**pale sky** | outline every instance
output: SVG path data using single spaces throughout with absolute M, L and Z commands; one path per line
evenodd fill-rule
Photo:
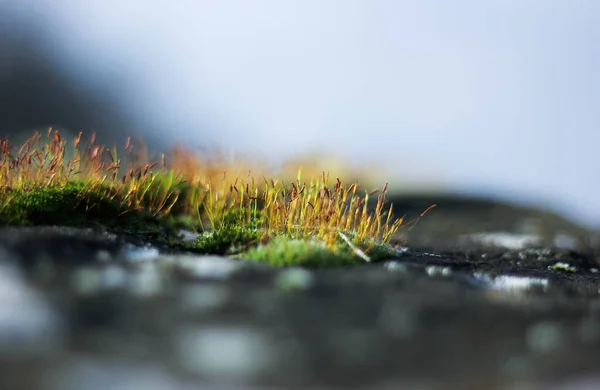
M 381 160 L 402 178 L 405 173 L 438 182 L 448 189 L 489 193 L 509 198 L 529 200 L 564 211 L 585 222 L 600 225 L 600 166 L 595 155 L 600 142 L 600 0 L 214 0 L 198 1 L 0 0 L 0 3 L 19 2 L 46 28 L 45 38 L 54 43 L 56 58 L 79 81 L 106 87 L 107 79 L 140 125 L 168 140 L 186 139 L 240 152 L 254 151 L 274 159 L 320 147 L 362 161 Z

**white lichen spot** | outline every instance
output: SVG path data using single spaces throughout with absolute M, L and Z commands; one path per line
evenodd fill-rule
M 116 265 L 112 265 L 103 269 L 101 276 L 101 283 L 103 288 L 108 289 L 118 289 L 124 287 L 126 284 L 128 279 L 127 272 L 120 266 Z
M 449 276 L 453 273 L 450 267 L 438 266 L 428 266 L 426 269 L 426 273 L 430 276 Z
M 203 376 L 210 379 L 222 381 L 235 382 L 250 380 L 265 372 L 274 360 L 273 354 L 268 341 L 259 333 L 251 329 L 231 326 L 233 327 L 203 328 L 189 328 L 182 331 L 178 341 L 180 364 L 191 373 Z
M 141 262 L 152 261 L 157 259 L 159 255 L 158 249 L 151 247 L 135 247 L 131 248 L 128 248 L 122 251 L 122 255 L 124 259 L 130 262 Z
M 487 232 L 483 233 L 479 233 L 463 236 L 460 238 L 464 241 L 465 240 L 477 242 L 486 245 L 508 248 L 509 249 L 522 249 L 533 246 L 539 245 L 542 241 L 542 237 L 532 234 L 516 234 L 505 232 Z
M 205 256 L 198 256 L 184 255 L 182 256 L 175 256 L 175 266 L 184 272 L 195 278 L 204 279 L 212 279 L 223 280 L 227 278 L 244 265 L 241 262 L 224 257 L 211 255 Z
M 401 263 L 397 261 L 387 261 L 389 262 L 385 262 L 383 266 L 385 270 L 392 272 L 399 272 L 403 273 L 407 272 L 408 268 L 406 265 Z
M 275 280 L 275 284 L 278 289 L 289 291 L 300 290 L 306 290 L 313 286 L 314 282 L 314 278 L 313 274 L 309 271 L 301 268 L 290 268 L 280 272 Z
M 523 276 L 505 275 L 501 275 L 494 277 L 484 273 L 479 273 L 477 272 L 472 275 L 476 281 L 483 284 L 485 287 L 496 290 L 515 293 L 525 292 L 534 288 L 548 288 L 549 279 Z
M 135 295 L 144 297 L 156 295 L 162 290 L 163 285 L 163 281 L 155 263 L 146 263 L 141 267 L 140 267 L 130 274 L 128 280 L 128 288 L 131 293 Z

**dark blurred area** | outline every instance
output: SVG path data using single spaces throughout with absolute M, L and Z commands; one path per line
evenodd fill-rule
M 36 18 L 37 13 L 30 8 L 0 3 L 0 136 L 4 137 L 8 136 L 16 142 L 21 142 L 36 131 L 44 132 L 50 127 L 56 128 L 66 135 L 74 135 L 81 131 L 85 134 L 96 132 L 98 142 L 110 145 L 123 143 L 128 136 L 141 137 L 151 147 L 156 146 L 156 140 L 143 137 L 143 129 L 119 103 L 118 92 L 114 86 L 119 81 L 93 80 L 89 83 L 82 83 L 59 64 L 56 58 L 60 43 L 49 38 L 47 18 Z M 110 73 L 102 76 L 110 78 Z

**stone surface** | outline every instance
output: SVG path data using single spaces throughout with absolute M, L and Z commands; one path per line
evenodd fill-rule
M 263 265 L 217 257 L 162 252 L 161 248 L 113 235 L 59 227 L 5 228 L 0 233 L 0 388 L 27 389 L 154 389 L 353 388 L 376 389 L 600 389 L 600 268 L 596 234 L 556 217 L 493 203 L 445 207 L 441 204 L 408 233 L 396 259 L 349 268 L 320 270 L 276 269 Z M 398 213 L 421 212 L 421 204 L 399 204 Z M 498 215 L 485 207 L 504 207 Z M 536 232 L 532 218 L 545 230 Z M 558 233 L 570 238 L 554 241 Z

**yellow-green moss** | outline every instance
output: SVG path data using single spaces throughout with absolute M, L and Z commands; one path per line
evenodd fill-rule
M 143 236 L 152 241 L 160 241 L 176 248 L 214 254 L 235 255 L 275 265 L 335 266 L 356 264 L 390 254 L 383 249 L 401 227 L 402 219 L 393 218 L 391 207 L 386 209 L 387 184 L 382 190 L 360 191 L 357 182 L 346 186 L 337 178 L 331 181 L 327 173 L 304 181 L 300 170 L 295 180 L 268 179 L 263 176 L 228 177 L 228 170 L 239 171 L 239 167 L 224 165 L 217 168 L 200 160 L 183 150 L 168 158 L 163 155 L 160 161 L 149 161 L 134 151 L 128 139 L 123 152 L 128 159 L 117 159 L 117 148 L 110 150 L 94 143 L 94 136 L 86 144 L 81 134 L 74 140 L 72 158 L 65 158 L 67 143 L 58 132 L 50 129 L 44 141 L 38 132 L 19 148 L 14 148 L 5 140 L 0 141 L 0 225 L 39 225 L 92 226 Z M 181 228 L 202 232 L 195 243 L 184 242 L 176 236 Z M 376 195 L 376 204 L 370 208 L 368 200 Z M 166 163 L 172 156 L 173 166 Z

